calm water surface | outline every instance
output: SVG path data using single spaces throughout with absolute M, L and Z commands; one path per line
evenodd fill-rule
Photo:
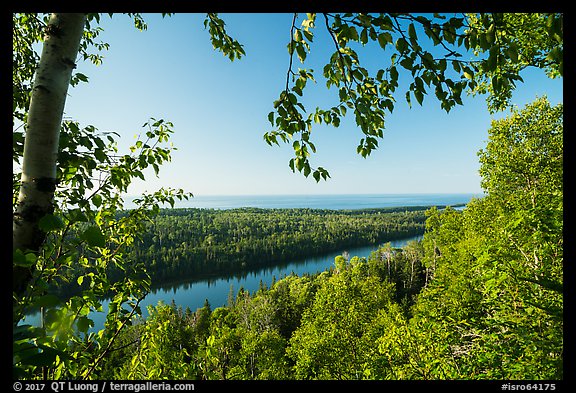
M 231 290 L 235 297 L 240 288 L 252 292 L 257 291 L 261 283 L 269 287 L 274 280 L 278 280 L 290 274 L 302 275 L 307 273 L 314 274 L 327 270 L 334 265 L 335 257 L 344 253 L 348 253 L 350 258 L 354 256 L 363 257 L 368 257 L 372 251 L 376 250 L 378 245 L 345 249 L 338 252 L 334 252 L 289 263 L 264 268 L 243 274 L 237 273 L 228 277 L 213 278 L 172 284 L 163 286 L 151 291 L 141 303 L 142 315 L 145 319 L 149 315 L 147 306 L 155 306 L 160 302 L 167 304 L 173 302 L 184 309 L 189 308 L 193 311 L 203 306 L 206 299 L 210 304 L 212 309 L 226 305 L 228 297 Z M 106 312 L 92 312 L 89 317 L 94 321 L 95 326 L 92 330 L 98 330 L 102 328 L 104 323 L 109 301 L 104 301 L 103 308 Z M 403 239 L 391 241 L 392 247 L 401 247 L 411 240 L 419 240 L 422 236 L 414 236 Z M 27 315 L 23 323 L 39 326 L 40 322 L 39 313 Z
M 155 305 L 160 301 L 167 303 L 173 301 L 184 308 L 188 307 L 193 311 L 202 306 L 207 298 L 213 308 L 226 305 L 228 296 L 231 290 L 235 296 L 240 288 L 252 292 L 258 290 L 261 282 L 269 287 L 274 279 L 278 280 L 293 273 L 300 276 L 307 273 L 314 274 L 327 270 L 334 265 L 334 258 L 346 252 L 349 256 L 368 257 L 372 251 L 376 250 L 379 246 L 368 246 L 355 248 L 329 253 L 319 257 L 313 257 L 291 263 L 268 267 L 242 275 L 235 275 L 227 277 L 214 279 L 208 279 L 196 282 L 165 286 L 149 294 L 142 304 L 147 305 Z M 414 236 L 404 239 L 391 241 L 392 247 L 401 247 L 411 240 L 419 240 L 422 236 Z
M 233 196 L 217 196 L 197 195 L 187 201 L 176 201 L 175 208 L 197 208 L 230 209 L 244 207 L 273 208 L 302 208 L 339 210 L 352 209 L 378 208 L 412 206 L 455 205 L 469 202 L 472 197 L 481 197 L 481 194 L 377 194 L 359 195 L 355 194 L 335 195 L 276 195 L 246 196 L 241 195 Z M 128 201 L 126 206 L 130 209 L 131 205 Z
M 226 304 L 230 292 L 236 295 L 240 288 L 252 292 L 257 291 L 261 283 L 269 287 L 271 283 L 293 273 L 297 275 L 314 274 L 328 269 L 333 266 L 335 257 L 346 252 L 351 256 L 368 257 L 379 245 L 346 249 L 320 256 L 264 268 L 256 271 L 234 274 L 227 277 L 218 277 L 171 284 L 154 290 L 142 301 L 141 306 L 144 318 L 148 315 L 147 306 L 156 305 L 160 302 L 169 303 L 173 302 L 184 309 L 188 307 L 193 311 L 202 306 L 207 299 L 213 309 Z M 199 196 L 174 207 L 195 207 L 221 209 L 228 209 L 242 207 L 335 209 L 333 210 L 412 206 L 455 205 L 469 202 L 474 197 L 482 197 L 478 194 L 393 194 L 389 195 L 340 195 L 250 196 Z M 91 317 L 95 323 L 95 329 L 102 328 L 106 313 L 92 313 Z M 409 241 L 421 238 L 420 235 L 390 242 L 393 247 L 401 247 Z M 39 321 L 39 314 L 28 315 L 24 322 L 37 325 Z M 103 308 L 107 309 L 107 301 Z

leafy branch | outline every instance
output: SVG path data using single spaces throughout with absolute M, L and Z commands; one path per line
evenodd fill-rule
M 213 47 L 221 52 L 232 61 L 240 58 L 245 55 L 245 52 L 242 45 L 238 41 L 234 39 L 226 32 L 225 23 L 216 13 L 208 13 L 204 23 L 204 28 L 208 27 L 211 41 Z

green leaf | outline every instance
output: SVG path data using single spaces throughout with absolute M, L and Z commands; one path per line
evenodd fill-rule
M 87 216 L 79 209 L 73 209 L 68 211 L 68 214 L 66 218 L 71 222 L 69 223 L 80 222 L 87 222 L 88 220 Z
M 362 30 L 360 36 L 360 41 L 364 46 L 368 41 L 368 36 L 367 29 L 365 28 L 363 29 Z
M 42 336 L 44 333 L 44 329 L 30 325 L 19 325 L 13 328 L 13 341 L 25 340 L 26 339 L 38 337 Z
M 387 44 L 392 42 L 392 36 L 390 33 L 386 32 L 385 32 L 378 35 L 378 42 L 382 49 L 386 49 L 385 48 Z
M 317 183 L 318 182 L 320 181 L 320 177 L 321 175 L 319 171 L 317 170 L 313 172 L 313 176 Z
M 302 158 L 298 157 L 295 160 L 295 165 L 299 172 L 302 172 L 302 170 L 305 164 L 305 159 L 300 159 Z
M 408 44 L 405 39 L 401 37 L 396 41 L 396 49 L 400 52 L 398 53 L 402 53 L 407 50 L 408 46 Z
M 513 44 L 512 44 L 506 49 L 505 54 L 515 63 L 517 63 L 519 59 L 518 54 L 518 50 L 517 45 Z
M 33 253 L 29 253 L 25 254 L 19 249 L 18 249 L 14 251 L 13 256 L 13 265 L 16 266 L 28 267 L 33 266 L 36 262 L 37 258 L 35 254 Z
M 389 70 L 390 78 L 390 83 L 393 83 L 397 81 L 399 76 L 399 74 L 396 67 L 395 66 L 391 66 Z
M 41 307 L 50 308 L 57 306 L 61 302 L 60 299 L 55 295 L 49 294 L 40 297 L 34 301 L 32 308 L 37 309 Z
M 295 49 L 296 49 L 297 54 L 300 61 L 300 62 L 304 63 L 305 60 L 307 55 L 306 52 L 306 51 L 303 45 L 297 45 Z
M 562 60 L 563 58 L 563 52 L 562 48 L 558 47 L 555 47 L 547 54 L 546 59 L 549 60 L 556 62 L 558 62 Z
M 491 24 L 486 33 L 486 40 L 488 44 L 493 44 L 495 41 L 495 25 L 493 24 Z
M 455 60 L 453 60 L 452 63 L 453 68 L 458 74 L 461 70 L 461 69 L 459 61 Z
M 47 214 L 39 220 L 38 225 L 41 230 L 45 232 L 48 232 L 58 230 L 64 228 L 64 224 L 61 218 L 53 215 L 51 214 Z
M 81 73 L 77 73 L 76 72 L 75 77 L 84 82 L 88 82 L 88 77 L 85 75 Z
M 79 332 L 83 332 L 85 333 L 87 332 L 89 328 L 94 326 L 94 322 L 86 316 L 83 316 L 77 319 L 77 327 Z
M 404 58 L 404 59 L 400 61 L 400 65 L 402 65 L 405 69 L 410 70 L 412 70 L 413 66 L 413 61 L 411 58 L 407 57 Z
M 446 70 L 447 64 L 446 59 L 440 59 L 438 62 L 438 68 L 442 73 Z
M 415 28 L 413 23 L 412 22 L 409 26 L 408 31 L 409 37 L 412 43 L 417 41 L 417 37 Z
M 96 207 L 100 207 L 102 203 L 102 197 L 98 194 L 94 194 L 92 197 L 92 201 L 93 203 Z
M 294 41 L 298 42 L 302 41 L 302 35 L 300 29 L 298 29 L 296 28 L 294 32 Z
M 90 247 L 91 246 L 104 247 L 106 243 L 106 239 L 98 226 L 91 226 L 81 235 L 81 239 L 86 241 Z
M 414 94 L 419 104 L 422 105 L 423 99 L 423 94 L 421 90 L 416 90 L 415 89 Z
M 22 364 L 30 365 L 40 367 L 46 366 L 50 366 L 55 363 L 56 359 L 62 352 L 54 349 L 45 347 L 42 352 L 40 352 L 27 358 L 22 360 Z
M 107 156 L 102 149 L 97 149 L 95 150 L 94 151 L 94 156 L 98 161 L 103 163 L 104 162 L 107 160 Z

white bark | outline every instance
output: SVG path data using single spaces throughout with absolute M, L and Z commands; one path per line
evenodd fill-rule
M 86 14 L 67 14 L 52 14 L 45 32 L 43 48 L 33 87 L 28 116 L 23 155 L 21 185 L 18 201 L 13 218 L 13 250 L 38 250 L 46 236 L 38 229 L 38 222 L 45 214 L 53 212 L 53 200 L 56 183 L 56 165 L 60 130 L 67 93 L 86 20 Z M 27 279 L 20 277 L 23 271 L 14 270 L 15 287 Z

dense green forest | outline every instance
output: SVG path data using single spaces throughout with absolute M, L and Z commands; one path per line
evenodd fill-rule
M 153 278 L 153 283 L 170 279 L 210 274 L 228 274 L 247 269 L 268 266 L 274 263 L 287 262 L 352 246 L 369 245 L 423 233 L 425 220 L 424 209 L 419 210 L 407 208 L 400 212 L 388 211 L 384 209 L 377 211 L 352 211 L 348 212 L 324 210 L 296 209 L 267 209 L 246 208 L 230 210 L 184 209 L 165 210 L 159 214 L 142 240 L 134 249 L 134 259 L 145 263 L 147 270 Z
M 349 368 L 353 363 L 365 363 L 371 359 L 362 352 L 346 354 L 348 345 L 366 347 L 371 339 L 376 337 L 369 326 L 382 308 L 393 307 L 395 311 L 403 315 L 412 303 L 413 297 L 425 284 L 425 268 L 421 265 L 423 250 L 421 242 L 412 241 L 402 250 L 392 250 L 388 244 L 371 255 L 368 259 L 355 257 L 348 261 L 341 256 L 337 257 L 333 268 L 320 274 L 299 276 L 291 275 L 273 283 L 270 288 L 263 287 L 253 294 L 241 289 L 234 297 L 230 297 L 228 306 L 212 310 L 209 303 L 194 312 L 177 306 L 162 304 L 151 308 L 149 318 L 126 329 L 118 339 L 119 350 L 106 361 L 101 378 L 137 379 L 160 378 L 213 379 L 361 378 L 370 376 L 357 371 L 357 367 Z M 293 351 L 312 351 L 310 359 L 294 362 L 297 354 Z M 336 360 L 342 356 L 355 358 Z M 334 368 L 334 372 L 329 372 L 323 368 Z M 313 345 L 319 349 L 307 347 L 317 340 Z M 296 364 L 302 361 L 313 364 Z M 311 367 L 318 369 L 305 371 Z
M 356 246 L 373 245 L 424 233 L 426 207 L 413 206 L 411 207 L 353 210 L 290 209 L 271 209 L 245 208 L 226 210 L 202 209 L 163 209 L 147 226 L 141 237 L 127 252 L 132 263 L 139 266 L 151 276 L 153 286 L 176 280 L 198 280 L 208 276 L 229 275 L 276 264 L 290 262 L 304 258 Z M 77 278 L 95 271 L 89 267 L 79 267 L 68 271 L 66 276 L 54 282 L 54 290 L 61 295 L 76 293 L 81 289 L 77 284 Z M 111 265 L 108 273 L 112 280 L 118 280 L 125 272 Z

